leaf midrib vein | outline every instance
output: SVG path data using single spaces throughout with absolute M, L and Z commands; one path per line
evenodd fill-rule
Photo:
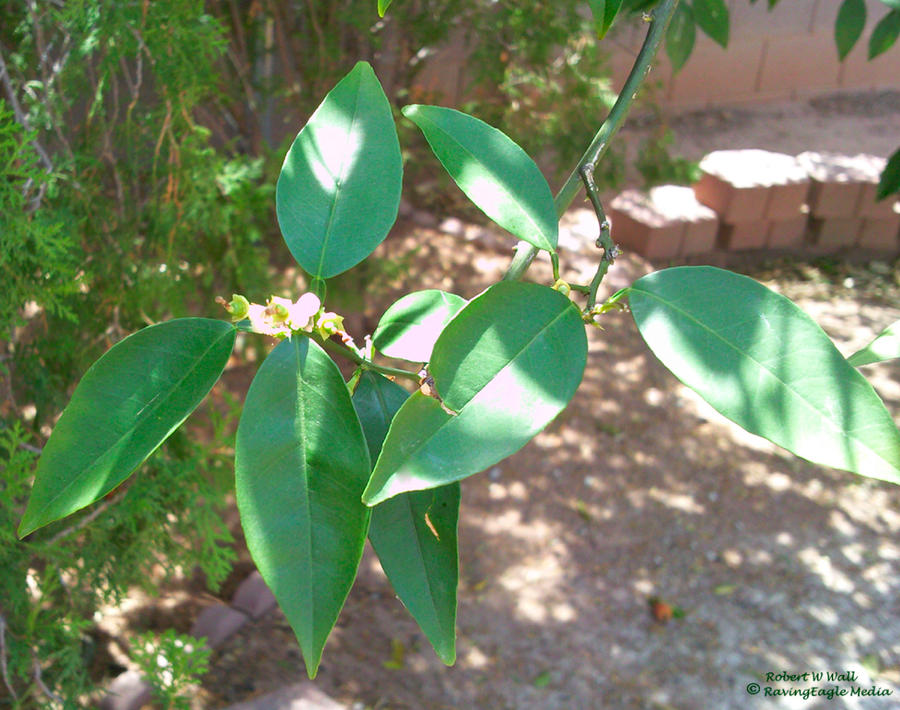
M 232 330 L 225 332 L 211 343 L 196 360 L 193 366 L 186 370 L 183 376 L 172 385 L 163 398 L 159 393 L 153 397 L 158 400 L 157 405 L 148 410 L 147 405 L 140 410 L 139 416 L 134 425 L 124 432 L 110 445 L 102 452 L 92 458 L 89 464 L 83 467 L 81 474 L 75 477 L 61 488 L 56 495 L 49 499 L 42 509 L 45 510 L 67 493 L 71 487 L 82 480 L 86 472 L 95 466 L 97 462 L 119 445 L 121 441 L 141 427 L 144 422 L 164 404 L 181 385 L 199 366 L 210 352 L 225 338 L 232 334 Z M 153 453 L 154 449 L 147 456 Z
M 502 180 L 464 144 L 432 120 L 424 117 L 435 129 L 449 138 L 461 148 L 474 162 L 483 167 L 494 180 L 496 184 L 502 191 L 518 208 L 521 213 L 525 215 L 528 221 L 532 226 L 536 233 L 541 235 L 546 243 L 551 247 L 550 251 L 555 251 L 555 248 L 546 237 L 543 229 L 537 224 L 530 211 L 522 207 L 518 199 L 506 187 Z M 524 239 L 525 237 L 521 235 L 516 235 Z M 547 249 L 546 245 L 540 248 Z
M 799 392 L 770 369 L 748 353 L 739 348 L 703 322 L 677 306 L 672 302 L 643 289 L 632 287 L 632 291 L 642 294 L 671 309 L 689 321 L 694 323 L 711 335 L 739 354 L 744 356 L 782 385 L 798 400 L 819 417 L 829 422 L 847 438 L 851 439 L 896 470 L 897 468 L 893 463 L 856 436 L 851 435 L 845 428 L 836 421 L 826 415 L 817 407 Z

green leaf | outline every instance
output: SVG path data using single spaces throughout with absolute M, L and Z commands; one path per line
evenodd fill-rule
M 425 290 L 406 295 L 391 305 L 383 315 L 373 336 L 373 341 L 378 350 L 390 357 L 400 358 L 416 362 L 428 362 L 435 342 L 445 326 L 466 304 L 466 300 L 454 294 L 438 290 Z
M 750 432 L 767 439 L 812 462 L 900 483 L 900 433 L 870 383 L 846 361 L 820 327 L 790 301 L 747 277 L 711 267 L 677 267 L 647 275 L 632 285 L 629 296 L 632 313 L 643 338 L 663 364 L 721 413 Z
M 876 24 L 870 37 L 868 57 L 871 60 L 890 49 L 895 43 L 900 33 L 900 10 L 893 10 L 886 15 Z
M 429 370 L 442 403 L 417 391 L 403 404 L 394 419 L 362 500 L 372 506 L 403 492 L 431 488 L 465 478 L 490 466 L 517 451 L 548 424 L 568 403 L 581 381 L 586 360 L 586 339 L 579 311 L 565 296 L 549 287 L 502 280 L 471 301 L 446 327 L 434 347 Z
M 431 490 L 410 492 L 396 496 L 373 508 L 369 536 L 383 568 L 398 596 L 413 616 L 443 662 L 451 666 L 455 661 L 455 624 L 457 603 L 458 561 L 457 528 L 461 486 L 455 482 Z M 405 389 L 370 371 L 362 375 L 352 400 L 362 424 L 373 460 L 377 457 L 393 416 L 409 396 Z
M 865 26 L 867 10 L 865 0 L 844 0 L 839 9 L 835 23 L 835 41 L 839 57 L 842 61 L 848 55 L 859 39 Z
M 880 0 L 883 4 L 894 10 L 900 10 L 900 0 Z
M 900 192 L 900 148 L 893 153 L 880 177 L 876 195 L 878 200 L 882 200 L 895 193 Z
M 339 369 L 319 346 L 305 337 L 297 335 L 280 343 L 264 361 L 250 387 L 237 432 L 235 463 L 236 496 L 244 533 L 251 556 L 287 618 L 299 642 L 310 679 L 316 675 L 322 651 L 352 585 L 362 552 L 369 523 L 369 510 L 359 502 L 371 467 L 366 441 Z
M 695 41 L 695 22 L 690 7 L 687 3 L 681 2 L 677 7 L 667 30 L 666 39 L 666 52 L 672 64 L 673 71 L 677 73 L 682 68 L 692 52 Z
M 693 16 L 700 29 L 712 39 L 723 47 L 727 47 L 729 39 L 729 12 L 724 0 L 693 0 Z
M 234 345 L 236 333 L 234 326 L 222 321 L 200 318 L 183 318 L 162 323 L 140 330 L 116 344 L 91 366 L 75 390 L 40 457 L 31 496 L 18 530 L 20 537 L 91 504 L 123 482 L 178 427 L 206 396 L 221 374 Z
M 410 105 L 401 111 L 421 129 L 433 152 L 464 193 L 491 219 L 517 237 L 550 252 L 555 251 L 558 235 L 558 220 L 550 188 L 534 161 L 515 143 L 500 131 L 476 118 L 452 109 L 434 106 Z
M 590 7 L 593 15 L 598 38 L 602 39 L 606 34 L 611 26 L 622 4 L 622 0 L 589 0 Z
M 900 319 L 889 326 L 864 348 L 850 356 L 847 361 L 853 366 L 858 367 L 900 357 Z
M 383 241 L 395 220 L 398 210 L 402 179 L 401 155 L 390 105 L 371 67 L 360 61 L 329 93 L 298 135 L 286 156 L 276 187 L 276 206 L 278 221 L 287 246 L 301 267 L 315 279 L 326 279 L 347 270 L 365 258 Z
M 392 0 L 378 0 L 377 6 L 379 17 L 384 17 L 385 14 L 392 2 Z

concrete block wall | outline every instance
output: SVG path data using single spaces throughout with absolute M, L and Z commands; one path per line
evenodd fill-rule
M 879 202 L 875 200 L 877 181 L 886 160 L 875 156 L 808 152 L 794 156 L 759 150 L 730 150 L 711 153 L 701 161 L 702 178 L 692 187 L 663 186 L 644 193 L 628 189 L 611 201 L 609 209 L 613 240 L 623 248 L 653 260 L 702 259 L 739 252 L 785 251 L 808 256 L 852 252 L 894 256 L 900 253 L 900 201 L 889 199 Z
M 867 59 L 868 37 L 875 24 L 889 9 L 879 0 L 867 0 L 868 20 L 863 37 L 843 62 L 839 62 L 834 42 L 834 23 L 842 0 L 782 0 L 769 12 L 766 0 L 727 0 L 730 14 L 731 37 L 727 49 L 723 49 L 698 30 L 692 55 L 680 73 L 674 76 L 663 47 L 649 75 L 649 81 L 661 85 L 653 99 L 664 106 L 678 109 L 809 97 L 841 90 L 900 89 L 900 43 L 870 63 Z M 465 31 L 459 31 L 427 59 L 411 93 L 416 100 L 425 99 L 456 106 L 468 99 L 465 90 L 469 78 Z M 611 53 L 610 60 L 613 88 L 620 91 L 646 34 L 646 26 L 639 22 L 619 21 L 603 41 L 602 47 Z
M 839 62 L 834 40 L 834 23 L 842 0 L 782 0 L 769 12 L 765 1 L 752 4 L 748 0 L 728 0 L 731 26 L 730 42 L 725 50 L 698 30 L 694 51 L 680 73 L 674 76 L 663 48 L 650 76 L 663 86 L 655 99 L 673 108 L 683 108 L 801 98 L 843 90 L 900 89 L 900 44 L 872 61 L 867 61 L 868 36 L 877 21 L 888 12 L 888 7 L 877 0 L 867 0 L 868 18 L 865 34 L 843 62 Z M 643 39 L 644 31 L 641 27 L 623 25 L 611 32 L 613 85 L 617 91 L 622 86 Z

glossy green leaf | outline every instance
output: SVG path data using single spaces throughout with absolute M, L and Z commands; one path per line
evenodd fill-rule
M 712 39 L 724 48 L 727 47 L 729 39 L 729 12 L 724 0 L 693 0 L 693 16 L 700 29 Z
M 868 57 L 871 60 L 887 51 L 895 44 L 897 39 L 900 34 L 900 10 L 893 10 L 879 20 L 875 26 L 870 37 Z
M 591 8 L 598 37 L 601 39 L 605 36 L 612 24 L 622 4 L 622 0 L 589 0 L 589 4 Z
M 900 0 L 880 0 L 883 4 L 894 10 L 900 10 Z
M 677 73 L 683 67 L 693 50 L 696 32 L 694 19 L 690 7 L 687 3 L 683 2 L 677 6 L 667 31 L 666 38 L 666 51 L 672 65 L 673 71 Z
M 276 208 L 279 225 L 288 247 L 300 266 L 315 279 L 329 278 L 350 268 L 365 258 L 383 241 L 394 222 L 398 211 L 402 177 L 400 149 L 389 103 L 371 67 L 360 61 L 329 93 L 296 138 L 285 159 L 276 187 Z
M 444 327 L 466 304 L 466 300 L 454 294 L 432 289 L 412 293 L 403 297 L 390 306 L 381 318 L 373 336 L 373 341 L 378 350 L 390 357 L 400 358 L 416 362 L 426 362 L 430 360 L 433 346 Z
M 455 627 L 458 579 L 458 555 L 457 528 L 460 497 L 460 484 L 456 482 L 433 489 L 400 494 L 373 508 L 369 536 L 383 568 L 396 593 L 415 619 L 443 662 L 451 666 L 455 661 Z M 373 460 L 377 458 L 392 419 L 409 395 L 404 389 L 376 373 L 366 372 L 361 376 L 353 397 L 353 403 L 362 424 Z
M 636 281 L 628 292 L 631 310 L 643 338 L 666 367 L 725 416 L 749 431 L 773 442 L 810 461 L 900 483 L 900 434 L 880 399 L 866 379 L 847 362 L 821 328 L 789 300 L 745 276 L 710 267 L 681 267 L 655 272 Z
M 363 498 L 366 503 L 372 506 L 405 491 L 426 489 L 456 481 L 487 468 L 520 449 L 565 407 L 580 383 L 586 360 L 586 339 L 579 311 L 562 293 L 540 285 L 503 280 L 472 300 L 446 327 L 434 347 L 429 371 L 443 403 L 418 391 L 407 400 L 395 416 Z
M 338 367 L 317 344 L 300 335 L 281 342 L 264 361 L 249 389 L 236 436 L 235 473 L 237 503 L 248 548 L 259 571 L 276 598 L 298 640 L 310 678 L 315 677 L 324 646 L 355 578 L 369 523 L 369 510 L 359 502 L 371 465 L 363 433 Z
M 385 14 L 392 2 L 392 0 L 378 0 L 377 6 L 379 17 L 384 17 Z
M 900 321 L 896 321 L 879 334 L 869 345 L 850 356 L 847 361 L 853 366 L 858 367 L 900 357 Z
M 893 194 L 900 192 L 900 148 L 891 155 L 885 168 L 881 175 L 876 195 L 879 200 L 884 199 Z
M 222 321 L 200 318 L 184 318 L 161 323 L 136 332 L 115 345 L 92 365 L 79 383 L 43 451 L 38 463 L 32 493 L 18 531 L 20 537 L 91 504 L 123 482 L 187 417 L 199 404 L 219 378 L 232 350 L 236 334 L 235 327 Z
M 848 55 L 859 39 L 865 26 L 867 11 L 865 0 L 844 0 L 839 9 L 835 23 L 835 41 L 839 57 L 842 60 Z
M 420 128 L 435 155 L 468 198 L 496 223 L 519 238 L 547 251 L 555 251 L 558 235 L 558 221 L 550 188 L 534 161 L 515 143 L 502 132 L 478 119 L 456 110 L 434 106 L 410 105 L 403 108 L 403 114 Z

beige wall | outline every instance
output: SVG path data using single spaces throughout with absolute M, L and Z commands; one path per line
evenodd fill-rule
M 834 23 L 841 0 L 783 0 L 769 13 L 766 0 L 758 0 L 752 6 L 748 0 L 728 0 L 731 17 L 731 38 L 727 49 L 723 49 L 698 31 L 694 52 L 681 72 L 674 78 L 663 48 L 650 76 L 662 86 L 655 100 L 673 107 L 694 107 L 797 98 L 843 90 L 900 89 L 900 43 L 872 62 L 867 61 L 868 37 L 877 20 L 887 12 L 887 7 L 877 0 L 867 0 L 869 16 L 864 35 L 843 63 L 838 61 L 834 40 Z M 459 37 L 430 56 L 415 88 L 423 97 L 457 105 L 466 98 L 462 94 L 465 53 L 463 36 Z M 616 25 L 603 44 L 612 53 L 611 64 L 615 89 L 620 88 L 640 47 L 646 28 L 641 22 Z
M 843 63 L 839 62 L 834 42 L 834 24 L 841 0 L 782 0 L 769 12 L 766 1 L 730 0 L 731 38 L 727 49 L 723 49 L 698 32 L 693 54 L 681 72 L 674 77 L 664 53 L 651 75 L 663 84 L 659 99 L 672 106 L 690 106 L 797 98 L 842 90 L 864 90 L 878 88 L 900 89 L 900 43 L 871 62 L 867 61 L 868 36 L 876 21 L 889 10 L 879 0 L 867 0 L 869 18 L 863 36 Z M 614 84 L 620 88 L 643 38 L 634 28 L 624 27 L 613 39 L 615 47 L 613 59 Z

